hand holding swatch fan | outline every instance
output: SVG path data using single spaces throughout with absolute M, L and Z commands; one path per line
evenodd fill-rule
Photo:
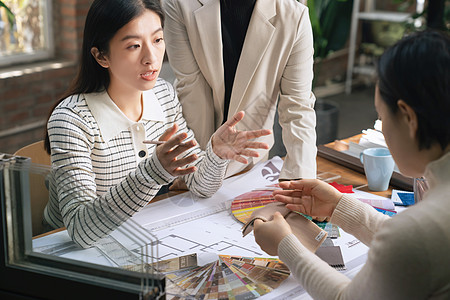
M 272 220 L 275 212 L 280 212 L 290 226 L 293 233 L 306 248 L 313 252 L 317 250 L 327 237 L 327 232 L 323 230 L 313 222 L 302 215 L 286 208 L 285 204 L 280 202 L 272 202 L 263 207 L 253 211 L 251 216 L 243 228 L 243 236 L 245 236 L 253 230 L 253 224 L 255 220 L 259 219 L 265 222 Z

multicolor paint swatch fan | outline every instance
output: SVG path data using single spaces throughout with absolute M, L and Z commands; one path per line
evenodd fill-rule
M 279 259 L 265 258 L 253 258 L 237 256 L 219 255 L 219 259 L 211 263 L 193 269 L 177 271 L 166 275 L 168 281 L 166 288 L 168 296 L 174 295 L 171 299 L 183 299 L 186 297 L 190 297 L 194 299 L 254 299 L 266 294 L 278 287 L 284 280 L 288 278 L 290 273 L 286 266 Z
M 267 187 L 264 189 L 254 190 L 250 192 L 245 193 L 236 197 L 233 201 L 231 205 L 231 211 L 234 217 L 238 220 L 244 224 L 247 222 L 253 211 L 275 201 L 272 195 L 274 189 L 279 189 L 278 183 Z
M 231 211 L 234 217 L 243 224 L 247 223 L 254 210 L 256 210 L 265 206 L 270 203 L 275 202 L 275 200 L 272 195 L 274 190 L 280 189 L 279 184 L 273 184 L 260 189 L 256 189 L 252 191 L 242 194 L 236 197 L 232 202 L 231 207 Z M 327 232 L 329 238 L 337 238 L 339 235 L 339 229 L 336 225 L 326 222 L 320 222 L 314 221 L 314 223 Z M 308 216 L 304 216 L 311 220 L 312 218 Z

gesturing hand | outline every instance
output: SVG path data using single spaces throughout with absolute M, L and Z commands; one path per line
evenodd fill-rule
M 156 154 L 161 164 L 167 172 L 174 176 L 179 176 L 191 173 L 196 171 L 196 167 L 192 166 L 187 168 L 182 168 L 185 166 L 193 162 L 197 159 L 197 155 L 195 154 L 190 155 L 181 159 L 177 159 L 177 156 L 196 145 L 195 140 L 191 140 L 187 142 L 183 143 L 181 142 L 187 137 L 187 133 L 181 133 L 177 135 L 173 136 L 178 129 L 178 125 L 174 124 L 172 127 L 166 130 L 159 140 L 161 141 L 165 141 L 165 143 L 157 146 L 156 149 Z
M 244 118 L 244 112 L 241 111 L 237 113 L 229 120 L 219 127 L 212 137 L 212 149 L 216 155 L 223 159 L 232 159 L 242 163 L 247 164 L 248 162 L 244 156 L 253 157 L 257 157 L 259 156 L 258 152 L 248 149 L 269 149 L 269 147 L 266 143 L 250 141 L 252 139 L 271 134 L 271 130 L 265 129 L 249 131 L 242 131 L 236 130 L 235 125 Z
M 304 180 L 279 182 L 279 186 L 284 190 L 276 190 L 273 194 L 276 200 L 287 204 L 286 207 L 292 210 L 314 217 L 330 217 L 334 211 L 334 210 L 342 195 L 339 191 L 329 184 L 316 179 L 302 179 Z

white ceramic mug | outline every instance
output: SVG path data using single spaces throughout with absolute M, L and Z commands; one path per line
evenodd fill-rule
M 395 164 L 391 154 L 387 148 L 369 148 L 360 153 L 360 159 L 363 164 L 366 176 L 368 183 L 368 188 L 373 191 L 384 191 L 388 189 L 389 184 L 394 168 Z

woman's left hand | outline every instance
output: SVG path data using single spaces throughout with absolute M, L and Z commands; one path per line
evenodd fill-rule
M 278 247 L 280 243 L 288 234 L 293 233 L 290 226 L 279 212 L 274 213 L 273 220 L 265 222 L 259 219 L 254 221 L 254 232 L 255 240 L 262 250 L 269 254 L 274 256 L 278 255 Z
M 271 134 L 272 130 L 265 129 L 249 131 L 242 131 L 236 130 L 235 125 L 243 119 L 245 113 L 241 111 L 237 113 L 220 127 L 217 130 L 212 137 L 212 149 L 216 155 L 223 159 L 232 159 L 247 165 L 248 161 L 244 156 L 251 157 L 257 157 L 259 156 L 258 152 L 249 149 L 269 149 L 269 147 L 266 143 L 251 141 L 250 140 L 263 136 Z

